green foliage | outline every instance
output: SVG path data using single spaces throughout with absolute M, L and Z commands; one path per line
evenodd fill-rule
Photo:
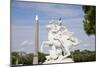
M 10 57 L 13 58 L 11 60 L 12 64 L 16 64 L 17 58 L 14 56 Z
M 94 6 L 84 6 L 82 7 L 85 14 L 84 16 L 84 20 L 83 23 L 85 24 L 83 24 L 85 32 L 89 35 L 97 33 L 95 32 L 96 30 L 96 7 Z
M 78 50 L 75 50 L 72 55 L 73 55 L 74 61 L 77 62 L 82 62 L 95 61 L 96 60 L 96 56 L 95 51 L 90 51 L 86 50 L 82 51 Z
M 14 65 L 20 64 L 27 65 L 32 65 L 33 63 L 33 54 L 31 53 L 26 54 L 25 52 L 12 52 L 11 55 L 11 64 Z M 73 52 L 71 52 L 71 55 L 69 57 L 74 59 L 75 62 L 82 62 L 95 61 L 96 59 L 96 55 L 95 51 L 83 50 L 85 51 L 76 50 Z M 45 56 L 49 55 L 47 54 L 46 54 L 38 52 L 38 60 L 39 64 L 41 64 L 46 60 Z
M 18 52 L 14 52 L 12 53 L 11 54 L 11 60 L 12 64 L 18 64 L 19 57 Z
M 26 54 L 23 58 L 23 64 L 26 65 L 32 65 L 33 63 L 33 54 L 31 52 L 30 54 Z
M 24 52 L 12 52 L 11 55 L 11 64 L 14 65 L 20 64 L 27 65 L 32 65 L 33 63 L 33 54 L 31 53 L 27 54 Z M 43 63 L 46 59 L 45 57 L 47 54 L 42 53 L 38 52 L 38 60 L 39 64 Z
M 44 62 L 46 60 L 45 56 L 47 55 L 43 53 L 40 53 L 39 51 L 38 56 L 38 61 L 40 64 Z

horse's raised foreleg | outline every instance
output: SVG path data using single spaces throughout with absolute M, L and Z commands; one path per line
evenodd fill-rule
M 41 47 L 41 52 L 43 52 L 43 48 L 45 45 L 47 41 L 43 41 Z
M 43 41 L 41 47 L 41 52 L 43 52 L 44 45 L 46 47 L 47 47 L 52 43 L 49 41 Z

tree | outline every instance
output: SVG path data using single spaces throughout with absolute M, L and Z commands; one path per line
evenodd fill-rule
M 30 54 L 25 54 L 27 55 L 23 56 L 23 61 L 24 65 L 32 65 L 33 63 L 33 54 L 32 53 L 28 53 Z
M 82 62 L 95 61 L 96 59 L 96 52 L 94 51 L 85 50 L 81 51 L 79 50 L 75 50 L 72 55 L 73 55 L 73 58 L 75 62 Z
M 18 53 L 19 52 L 12 52 L 11 55 L 11 64 L 13 65 L 14 64 L 18 64 L 19 57 L 20 57 Z
M 85 15 L 84 16 L 83 24 L 85 32 L 89 35 L 95 34 L 96 32 L 95 33 L 96 29 L 96 7 L 94 6 L 82 6 L 83 10 Z
M 23 63 L 24 59 L 24 55 L 27 53 L 23 52 L 12 52 L 11 55 L 11 64 L 14 65 L 23 64 L 24 62 Z
M 45 55 L 46 57 L 46 54 L 39 52 L 38 53 L 38 61 L 40 64 L 44 62 L 46 60 Z

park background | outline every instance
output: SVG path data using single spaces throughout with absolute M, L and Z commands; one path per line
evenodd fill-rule
M 58 20 L 61 16 L 62 22 L 63 20 L 63 25 L 70 31 L 74 33 L 73 36 L 77 37 L 79 39 L 80 43 L 79 45 L 75 46 L 72 47 L 70 51 L 72 51 L 71 57 L 73 58 L 75 62 L 84 62 L 95 61 L 95 55 L 96 57 L 95 48 L 95 30 L 96 32 L 95 27 L 96 27 L 95 24 L 96 23 L 95 18 L 95 8 L 97 7 L 90 5 L 86 5 L 88 6 L 83 5 L 73 4 L 64 4 L 50 3 L 32 2 L 28 2 L 16 0 L 12 0 L 14 1 L 11 1 L 11 61 L 12 65 L 14 64 L 18 65 L 16 64 L 32 65 L 33 56 L 34 50 L 34 32 L 35 34 L 34 27 L 36 26 L 34 26 L 36 22 L 35 21 L 35 16 L 38 15 L 39 17 L 39 60 L 38 60 L 40 65 L 42 63 L 46 60 L 45 55 L 49 54 L 48 53 L 48 48 L 44 49 L 43 55 L 41 52 L 40 54 L 40 49 L 42 42 L 47 40 L 48 34 L 47 30 L 46 29 L 46 25 L 52 20 Z M 88 18 L 88 22 L 87 20 Z

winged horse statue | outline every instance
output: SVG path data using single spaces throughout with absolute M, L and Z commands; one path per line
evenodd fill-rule
M 45 47 L 49 47 L 49 56 L 46 56 L 46 58 L 47 60 L 45 61 L 56 60 L 60 59 L 58 60 L 60 61 L 68 57 L 71 53 L 70 52 L 70 48 L 75 45 L 78 45 L 79 44 L 79 40 L 75 37 L 73 36 L 73 32 L 70 32 L 63 24 L 61 20 L 57 21 L 51 20 L 53 21 L 50 21 L 48 25 L 46 27 L 48 31 L 48 40 L 47 41 L 43 41 L 41 47 L 41 52 L 43 52 L 43 48 Z M 64 55 L 63 53 L 64 51 Z

